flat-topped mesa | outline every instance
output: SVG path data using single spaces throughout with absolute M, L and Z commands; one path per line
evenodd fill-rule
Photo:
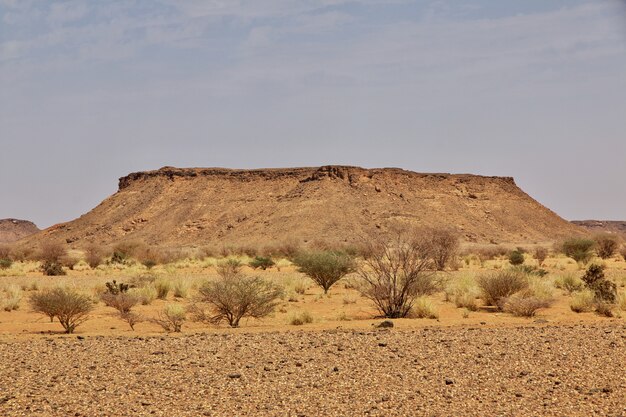
M 364 236 L 372 233 L 387 235 L 399 224 L 409 227 L 444 227 L 456 230 L 465 241 L 480 243 L 521 243 L 546 242 L 582 233 L 579 229 L 540 204 L 515 185 L 514 178 L 442 173 L 418 173 L 398 168 L 366 168 L 338 165 L 315 167 L 259 169 L 185 168 L 166 167 L 153 171 L 131 173 L 119 180 L 119 190 L 96 207 L 76 220 L 52 227 L 23 241 L 36 246 L 47 240 L 65 242 L 79 248 L 91 243 L 106 244 L 132 240 L 163 246 L 263 247 L 295 241 L 301 245 L 313 245 L 321 242 L 337 245 L 356 243 Z
M 171 180 L 178 178 L 211 177 L 221 177 L 225 179 L 248 181 L 255 179 L 271 180 L 281 178 L 294 178 L 301 182 L 315 181 L 327 178 L 343 180 L 352 184 L 357 184 L 363 180 L 370 180 L 376 175 L 393 175 L 413 177 L 427 177 L 435 179 L 441 179 L 456 178 L 462 181 L 472 178 L 478 178 L 501 181 L 516 185 L 513 177 L 484 176 L 469 174 L 432 173 L 419 173 L 398 168 L 365 168 L 354 166 L 332 165 L 317 167 L 279 168 L 249 169 L 209 168 L 179 168 L 166 166 L 156 170 L 131 173 L 119 179 L 119 190 L 121 191 L 137 181 L 158 177 L 162 177 Z

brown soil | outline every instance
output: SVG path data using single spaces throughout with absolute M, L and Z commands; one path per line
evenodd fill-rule
M 40 231 L 34 223 L 25 220 L 11 219 L 0 219 L 0 244 L 13 242 Z
M 343 415 L 414 416 L 452 415 L 475 416 L 497 415 L 508 416 L 626 416 L 626 327 L 622 322 L 600 325 L 525 326 L 512 328 L 470 327 L 345 331 L 267 333 L 197 334 L 178 337 L 67 337 L 0 343 L 0 414 L 7 416 L 116 416 L 139 415 L 175 416 L 250 415 L 317 416 Z
M 34 246 L 45 240 L 67 242 L 76 247 L 92 242 L 108 244 L 122 240 L 140 240 L 147 243 L 172 246 L 231 245 L 258 246 L 296 240 L 301 244 L 322 241 L 333 244 L 356 241 L 360 235 L 374 232 L 385 233 L 391 224 L 398 223 L 425 226 L 444 226 L 456 229 L 466 241 L 480 243 L 521 242 L 543 242 L 582 233 L 582 229 L 564 220 L 519 189 L 512 178 L 443 174 L 424 174 L 393 168 L 378 169 L 338 166 L 328 166 L 319 168 L 233 170 L 216 168 L 198 169 L 163 168 L 157 171 L 134 173 L 120 179 L 118 192 L 105 200 L 90 212 L 71 222 L 54 226 L 24 241 Z

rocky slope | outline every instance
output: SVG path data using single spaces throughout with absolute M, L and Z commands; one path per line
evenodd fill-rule
M 572 221 L 572 223 L 594 233 L 614 233 L 620 235 L 626 240 L 626 221 L 617 221 L 585 220 L 583 221 Z
M 9 218 L 10 219 L 0 219 L 0 244 L 5 243 L 10 243 L 18 240 L 24 237 L 34 234 L 40 230 L 35 224 L 29 221 Z
M 360 235 L 372 232 L 385 233 L 391 225 L 398 223 L 423 226 L 443 226 L 456 229 L 466 241 L 487 243 L 516 242 L 543 242 L 583 232 L 578 227 L 566 221 L 527 195 L 509 177 L 490 177 L 462 174 L 423 174 L 395 168 L 371 169 L 343 166 L 326 166 L 317 168 L 238 170 L 215 168 L 182 169 L 167 167 L 154 171 L 133 173 L 119 180 L 119 191 L 105 200 L 90 212 L 71 222 L 54 226 L 26 240 L 30 244 L 44 240 L 56 240 L 80 246 L 88 242 L 109 243 L 121 240 L 140 240 L 150 244 L 171 245 L 262 245 L 293 240 L 303 243 L 319 240 L 331 243 L 350 242 L 358 239 Z

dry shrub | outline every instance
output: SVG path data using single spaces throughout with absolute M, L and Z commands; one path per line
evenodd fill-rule
M 294 313 L 289 319 L 289 324 L 292 325 L 298 326 L 300 325 L 309 324 L 313 322 L 313 318 L 311 314 L 307 311 L 301 311 L 303 312 Z
M 619 241 L 617 236 L 613 234 L 607 233 L 603 233 L 601 234 L 596 234 L 593 238 L 598 256 L 603 259 L 607 259 L 612 257 L 616 252 L 619 246 Z
M 626 261 L 626 246 L 622 246 L 620 250 L 620 253 L 624 260 Z
M 65 272 L 62 268 L 61 260 L 67 255 L 67 250 L 65 246 L 59 243 L 46 243 L 41 246 L 39 254 L 39 258 L 42 263 L 41 269 L 45 276 L 56 276 L 65 275 Z
M 572 273 L 567 273 L 563 275 L 559 275 L 554 282 L 555 287 L 566 291 L 570 294 L 574 292 L 579 291 L 584 287 L 584 283 L 576 274 Z
M 457 256 L 460 244 L 459 234 L 455 230 L 444 228 L 431 228 L 423 231 L 424 236 L 428 238 L 430 247 L 429 249 L 436 269 L 440 271 L 444 270 L 452 261 Z
M 439 318 L 439 314 L 435 308 L 430 300 L 426 297 L 417 297 L 412 305 L 411 309 L 407 317 L 418 318 L 437 319 Z
M 596 314 L 601 315 L 607 317 L 614 317 L 613 308 L 614 307 L 612 304 L 604 302 L 596 302 L 595 306 L 595 310 Z
M 189 287 L 189 286 L 186 282 L 181 279 L 175 281 L 172 288 L 173 294 L 175 298 L 187 298 Z
M 303 273 L 310 277 L 313 281 L 323 289 L 325 294 L 335 283 L 348 274 L 355 270 L 355 263 L 353 257 L 342 252 L 326 251 L 310 251 L 306 252 L 302 252 L 295 257 L 293 261 L 298 267 L 299 272 Z
M 0 259 L 3 259 L 12 260 L 12 250 L 11 246 L 4 244 L 0 244 Z
M 461 253 L 464 255 L 476 255 L 479 259 L 481 263 L 487 260 L 492 260 L 501 257 L 505 257 L 509 253 L 509 249 L 501 245 L 487 245 L 483 246 L 476 246 L 472 248 L 468 248 Z
M 521 291 L 503 300 L 503 311 L 519 317 L 533 317 L 539 309 L 550 307 L 550 301 L 534 296 L 531 292 Z
M 479 276 L 477 280 L 478 285 L 481 291 L 482 297 L 486 305 L 489 305 L 501 307 L 501 301 L 509 297 L 517 292 L 527 288 L 529 284 L 526 275 L 520 272 L 512 270 L 503 270 Z
M 624 292 L 618 295 L 617 304 L 618 308 L 623 311 L 626 311 L 626 292 Z
M 600 302 L 613 303 L 615 302 L 617 294 L 616 284 L 606 278 L 604 272 L 604 265 L 591 264 L 581 279 L 585 283 L 586 287 L 593 291 L 595 295 L 596 301 Z
M 22 291 L 19 286 L 14 285 L 10 285 L 4 289 L 0 295 L 0 305 L 4 311 L 10 312 L 11 311 L 18 310 L 22 297 Z
M 186 320 L 186 311 L 181 305 L 171 304 L 164 307 L 159 313 L 158 317 L 155 319 L 153 321 L 161 326 L 165 331 L 170 332 L 182 332 L 182 326 Z
M 216 265 L 216 270 L 219 275 L 223 277 L 230 276 L 234 276 L 239 274 L 241 269 L 242 265 L 240 261 L 234 258 L 230 258 L 220 262 Z
M 372 237 L 366 241 L 369 255 L 358 269 L 358 273 L 363 283 L 360 290 L 363 295 L 372 301 L 383 317 L 391 318 L 400 318 L 408 315 L 417 297 L 435 292 L 438 288 L 434 272 L 434 264 L 431 257 L 429 239 L 413 229 L 398 228 L 392 232 L 390 241 L 379 237 Z
M 542 266 L 549 253 L 547 248 L 543 247 L 536 247 L 534 251 L 534 257 L 537 261 L 539 266 Z
M 593 292 L 587 289 L 575 294 L 570 302 L 570 309 L 577 313 L 585 312 L 589 312 L 593 310 L 595 305 L 595 296 Z
M 446 300 L 454 303 L 457 308 L 465 308 L 471 311 L 475 311 L 478 310 L 478 306 L 477 299 L 480 295 L 480 291 L 474 279 L 470 276 L 465 275 L 449 282 L 444 291 L 446 296 Z
M 586 264 L 593 256 L 593 250 L 595 243 L 593 240 L 585 238 L 570 238 L 560 243 L 560 249 L 562 253 L 580 263 Z
M 10 246 L 10 258 L 14 261 L 19 261 L 24 262 L 28 260 L 37 260 L 35 254 L 35 250 L 29 247 L 21 245 L 17 246 Z
M 101 294 L 100 298 L 107 306 L 115 308 L 118 312 L 123 313 L 127 313 L 131 311 L 134 306 L 139 302 L 139 298 L 131 293 L 120 292 L 115 294 L 110 292 L 105 293 Z
M 157 279 L 154 283 L 154 287 L 156 291 L 158 299 L 165 300 L 167 297 L 171 289 L 171 283 L 167 280 L 163 278 L 159 278 L 161 279 Z
M 157 292 L 153 284 L 149 284 L 144 286 L 133 288 L 129 291 L 129 295 L 130 294 L 137 298 L 142 305 L 150 305 L 157 297 Z
M 104 251 L 102 247 L 98 245 L 94 244 L 90 244 L 84 249 L 85 260 L 89 266 L 93 269 L 97 268 L 98 266 L 102 264 L 104 256 Z
M 45 290 L 34 294 L 30 296 L 30 305 L 34 311 L 47 315 L 52 321 L 55 316 L 64 328 L 66 333 L 73 333 L 77 326 L 87 320 L 89 313 L 93 310 L 94 306 L 92 300 L 87 296 L 70 289 L 58 287 L 57 288 Z

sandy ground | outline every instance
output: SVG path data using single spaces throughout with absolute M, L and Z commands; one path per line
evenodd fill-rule
M 412 330 L 337 330 L 242 333 L 221 334 L 213 333 L 152 337 L 59 336 L 0 342 L 0 416 L 109 416 L 154 415 L 160 416 L 239 415 L 319 416 L 323 415 L 508 416 L 626 416 L 626 325 L 621 321 L 613 320 L 593 325 L 535 325 L 505 328 L 484 326 L 428 327 Z

